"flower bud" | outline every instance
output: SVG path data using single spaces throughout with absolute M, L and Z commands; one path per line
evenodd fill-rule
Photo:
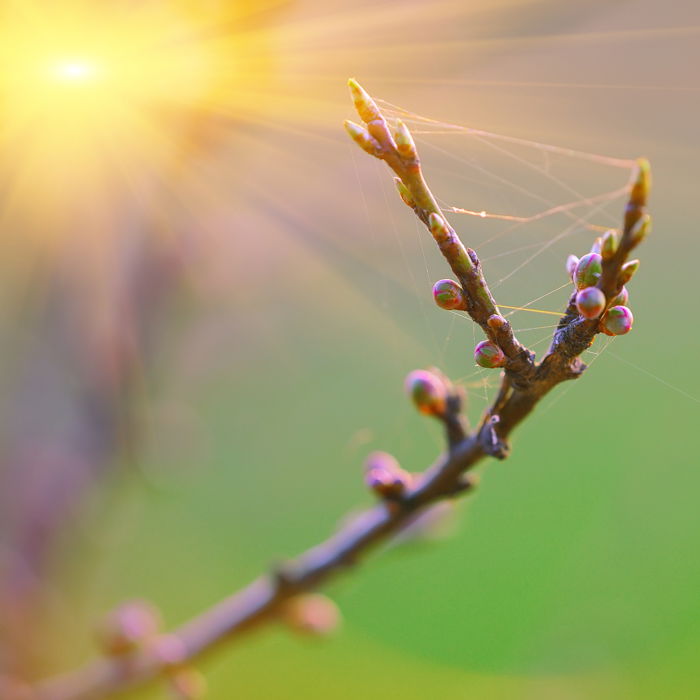
M 594 240 L 594 241 L 591 247 L 591 251 L 589 252 L 599 254 L 601 253 L 602 245 L 602 239 L 603 238 L 599 237 Z
M 405 382 L 405 389 L 421 413 L 438 417 L 444 414 L 446 409 L 447 389 L 442 379 L 433 373 L 423 370 L 415 370 L 408 375 Z
M 603 311 L 606 305 L 606 298 L 604 293 L 596 287 L 588 287 L 579 291 L 576 296 L 576 305 L 577 309 L 582 316 L 587 319 L 593 319 L 599 316 Z
M 383 452 L 374 452 L 369 455 L 366 462 L 365 482 L 369 488 L 384 499 L 393 500 L 401 497 L 411 485 L 412 479 L 411 475 L 401 468 L 397 460 L 390 454 Z
M 602 237 L 601 248 L 600 252 L 603 260 L 609 260 L 614 256 L 618 248 L 619 243 L 619 239 L 616 231 L 611 229 L 606 232 Z
M 415 208 L 415 203 L 411 194 L 409 190 L 399 177 L 395 177 L 394 180 L 396 188 L 403 202 L 408 206 L 412 208 Z
M 566 261 L 566 268 L 567 272 L 573 281 L 575 271 L 577 266 L 579 262 L 579 258 L 573 254 L 569 255 Z
M 611 300 L 610 305 L 611 307 L 620 305 L 622 306 L 626 306 L 629 299 L 629 294 L 627 288 L 623 286 L 619 293 L 615 298 Z
M 580 259 L 576 267 L 574 275 L 574 280 L 575 284 L 578 289 L 595 286 L 602 272 L 602 258 L 600 254 L 596 253 L 589 253 Z
M 352 78 L 348 80 L 348 84 L 355 107 L 359 115 L 364 122 L 368 123 L 375 120 L 379 120 L 383 119 L 380 111 L 376 104 L 369 94 L 362 88 L 356 80 Z
M 494 342 L 485 340 L 476 345 L 474 352 L 474 357 L 477 364 L 482 367 L 487 368 L 494 368 L 503 367 L 506 362 L 506 358 L 502 350 Z
M 613 336 L 627 334 L 631 329 L 634 321 L 632 312 L 627 306 L 614 306 L 608 310 L 601 322 L 600 327 L 605 334 Z
M 326 596 L 321 594 L 301 594 L 293 597 L 285 605 L 282 613 L 284 621 L 294 630 L 300 633 L 315 636 L 327 636 L 337 630 L 341 621 L 341 616 L 337 605 Z
M 401 120 L 397 120 L 396 124 L 396 128 L 394 136 L 398 152 L 404 158 L 409 159 L 413 159 L 417 158 L 417 152 L 414 140 L 409 130 Z
M 618 277 L 618 284 L 624 285 L 628 283 L 632 278 L 639 268 L 640 263 L 641 262 L 637 259 L 630 261 L 626 262 L 622 267 Z
M 152 605 L 146 601 L 134 601 L 123 604 L 106 616 L 100 624 L 97 631 L 98 642 L 102 650 L 109 655 L 122 655 L 128 653 L 152 639 L 157 635 L 160 624 L 160 616 L 158 610 Z
M 435 283 L 433 287 L 433 296 L 436 303 L 440 308 L 447 310 L 467 310 L 466 298 L 462 289 L 456 282 L 448 279 L 444 279 Z
M 350 136 L 364 151 L 373 156 L 378 157 L 381 153 L 381 147 L 378 141 L 363 127 L 347 119 L 344 123 L 345 130 Z

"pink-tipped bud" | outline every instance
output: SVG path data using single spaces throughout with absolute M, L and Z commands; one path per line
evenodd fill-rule
M 610 301 L 610 306 L 626 306 L 628 302 L 629 298 L 629 294 L 627 288 L 623 286 L 619 293 L 615 298 Z
M 357 145 L 358 145 L 367 153 L 375 157 L 381 156 L 381 147 L 379 143 L 364 127 L 349 120 L 345 120 L 344 125 L 346 131 Z
M 622 267 L 618 277 L 618 284 L 624 285 L 628 283 L 639 269 L 640 261 L 637 259 L 630 261 L 626 262 Z
M 415 208 L 415 203 L 411 194 L 409 190 L 399 177 L 395 177 L 394 180 L 396 188 L 403 202 L 408 206 L 412 208 Z
M 579 258 L 572 254 L 567 257 L 566 263 L 566 268 L 567 272 L 573 281 L 576 268 L 579 262 Z
M 106 615 L 98 627 L 97 632 L 98 643 L 105 653 L 111 655 L 120 655 L 128 653 L 151 640 L 157 635 L 160 625 L 160 616 L 158 610 L 151 604 L 146 601 L 132 601 L 123 604 Z
M 417 152 L 414 140 L 409 130 L 401 120 L 397 120 L 394 137 L 398 152 L 404 158 L 409 159 L 413 159 L 417 158 Z
M 627 334 L 632 328 L 634 319 L 631 310 L 625 306 L 614 306 L 608 310 L 601 321 L 600 328 L 605 334 L 613 336 Z
M 619 240 L 617 232 L 611 229 L 606 232 L 602 237 L 601 248 L 600 252 L 603 260 L 609 260 L 614 256 L 618 248 Z
M 599 237 L 594 240 L 594 241 L 591 247 L 591 251 L 589 252 L 599 254 L 601 253 L 602 245 L 602 239 L 603 238 Z
M 474 358 L 478 366 L 486 368 L 496 368 L 503 367 L 506 362 L 506 357 L 501 349 L 494 342 L 485 340 L 476 345 L 474 352 Z
M 410 474 L 401 468 L 397 460 L 390 454 L 383 452 L 374 452 L 369 455 L 366 462 L 365 482 L 370 489 L 384 499 L 394 500 L 404 495 L 412 483 L 412 478 Z
M 337 630 L 341 622 L 341 614 L 336 604 L 326 596 L 321 594 L 301 594 L 294 597 L 286 603 L 283 612 L 283 619 L 293 630 L 303 634 L 322 637 L 329 635 Z
M 606 298 L 604 293 L 596 287 L 588 287 L 579 291 L 576 296 L 576 305 L 577 309 L 582 316 L 587 319 L 593 319 L 599 316 L 603 311 L 606 305 Z
M 366 123 L 376 120 L 381 120 L 383 118 L 379 109 L 374 101 L 370 96 L 359 84 L 356 80 L 352 78 L 348 80 L 348 84 L 355 107 L 362 120 Z
M 415 370 L 408 375 L 405 382 L 406 391 L 420 412 L 424 414 L 438 417 L 444 415 L 446 410 L 447 388 L 443 380 L 436 375 L 425 370 Z
M 435 283 L 433 287 L 433 296 L 436 304 L 441 308 L 447 310 L 467 310 L 467 305 L 465 295 L 460 285 L 449 279 L 444 279 Z

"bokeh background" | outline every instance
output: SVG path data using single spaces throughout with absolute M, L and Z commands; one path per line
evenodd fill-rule
M 515 435 L 512 459 L 483 467 L 481 489 L 458 509 L 446 538 L 392 547 L 327 589 L 344 613 L 343 629 L 331 640 L 309 640 L 274 627 L 221 651 L 203 664 L 212 699 L 421 698 L 691 698 L 700 695 L 700 474 L 695 440 L 699 415 L 698 330 L 692 289 L 700 247 L 697 230 L 700 9 L 693 1 L 617 0 L 373 1 L 172 2 L 7 2 L 0 17 L 3 105 L 0 219 L 1 448 L 0 495 L 0 660 L 5 673 L 37 677 L 75 666 L 96 654 L 91 630 L 103 612 L 134 596 L 157 602 L 168 625 L 176 625 L 331 532 L 346 512 L 370 503 L 361 480 L 362 460 L 374 448 L 393 452 L 407 469 L 422 470 L 442 448 L 438 429 L 416 415 L 402 394 L 403 377 L 412 369 L 436 364 L 469 387 L 471 420 L 477 420 L 494 379 L 473 367 L 474 332 L 469 322 L 433 307 L 429 287 L 447 271 L 423 231 L 395 195 L 388 172 L 351 145 L 340 124 L 352 114 L 345 81 L 354 75 L 375 95 L 425 117 L 531 141 L 628 159 L 643 155 L 652 161 L 654 233 L 642 249 L 642 270 L 631 286 L 635 330 L 610 344 L 599 339 L 587 359 L 596 364 L 579 382 L 559 389 Z M 448 204 L 520 216 L 622 187 L 629 171 L 519 145 L 456 134 L 418 136 L 431 186 Z M 480 252 L 499 301 L 516 307 L 565 285 L 565 255 L 586 253 L 594 235 L 586 224 L 613 226 L 623 206 L 619 198 L 598 209 L 582 204 L 574 218 L 556 216 L 514 228 L 502 220 L 452 216 L 465 241 Z M 512 317 L 525 340 L 544 350 L 552 316 L 520 312 Z M 50 89 L 42 85 L 27 55 L 73 61 Z M 122 69 L 75 86 L 82 60 L 94 53 Z M 534 305 L 546 310 L 562 308 L 569 289 L 561 288 Z M 165 697 L 157 685 L 132 695 L 138 699 Z

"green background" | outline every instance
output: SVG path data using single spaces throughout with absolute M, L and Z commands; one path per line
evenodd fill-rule
M 700 247 L 697 236 L 699 11 L 692 2 L 380 3 L 320 3 L 309 0 L 293 4 L 276 20 L 270 45 L 276 72 L 263 105 L 247 114 L 224 145 L 199 165 L 197 175 L 214 193 L 191 217 L 219 247 L 209 260 L 193 263 L 192 284 L 159 338 L 157 359 L 141 409 L 151 434 L 134 475 L 109 485 L 71 552 L 60 584 L 71 614 L 57 614 L 55 668 L 73 666 L 92 653 L 88 632 L 96 614 L 127 598 L 142 597 L 158 602 L 169 625 L 176 625 L 243 585 L 280 558 L 291 557 L 330 533 L 346 511 L 371 503 L 361 480 L 362 460 L 371 449 L 389 450 L 411 471 L 427 467 L 441 450 L 439 430 L 415 413 L 402 394 L 403 377 L 412 369 L 436 364 L 453 377 L 473 379 L 473 328 L 432 306 L 429 287 L 447 271 L 427 237 L 392 191 L 389 173 L 349 144 L 339 125 L 352 115 L 344 81 L 353 74 L 374 94 L 431 117 L 531 140 L 628 158 L 646 155 L 654 165 L 653 234 L 640 252 L 643 267 L 631 286 L 636 325 L 631 335 L 616 340 L 578 383 L 558 389 L 516 434 L 510 460 L 484 465 L 479 491 L 460 507 L 456 531 L 442 541 L 379 552 L 327 589 L 345 616 L 342 629 L 332 640 L 307 640 L 273 627 L 222 650 L 203 664 L 213 698 L 518 698 L 692 698 L 700 694 L 700 518 L 696 499 L 700 486 L 696 441 L 700 381 L 695 367 L 700 345 L 693 289 Z M 586 253 L 592 235 L 580 230 L 533 261 L 495 292 L 502 303 L 521 304 L 564 283 L 563 262 L 568 253 Z M 467 208 L 519 211 L 523 200 L 506 187 L 503 198 L 451 176 L 462 166 L 426 146 L 422 158 L 436 194 Z M 624 184 L 625 173 L 562 159 L 551 170 L 592 194 Z M 493 231 L 474 218 L 452 218 L 466 243 L 477 248 Z M 450 136 L 438 145 L 468 160 L 481 145 Z M 535 182 L 484 153 L 484 164 L 534 190 Z M 487 276 L 503 276 L 520 261 L 517 254 L 485 263 Z M 545 241 L 565 223 L 526 226 L 528 241 Z M 483 391 L 475 387 L 468 412 L 475 422 L 483 405 Z M 540 302 L 545 309 L 561 308 L 567 289 Z M 552 317 L 520 315 L 520 327 L 543 325 Z M 519 239 L 505 236 L 493 253 L 515 248 Z M 164 690 L 152 687 L 136 697 L 158 698 Z M 539 341 L 547 331 L 522 336 Z M 619 214 L 620 200 L 606 210 Z

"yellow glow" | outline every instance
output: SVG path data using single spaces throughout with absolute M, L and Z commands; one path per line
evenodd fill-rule
M 145 197 L 183 170 L 184 158 L 210 139 L 223 118 L 238 116 L 250 101 L 249 95 L 261 89 L 261 78 L 268 67 L 265 40 L 260 32 L 235 33 L 239 20 L 278 0 L 210 4 L 185 0 L 156 0 L 140 3 L 63 0 L 44 4 L 26 0 L 4 6 L 0 32 L 0 178 L 6 184 L 0 204 L 0 223 L 19 219 L 23 228 L 57 230 L 61 216 L 86 205 L 118 207 L 125 196 Z
M 86 82 L 96 77 L 97 73 L 97 67 L 95 63 L 89 61 L 79 60 L 67 60 L 58 62 L 52 66 L 52 73 L 57 79 L 69 82 Z

